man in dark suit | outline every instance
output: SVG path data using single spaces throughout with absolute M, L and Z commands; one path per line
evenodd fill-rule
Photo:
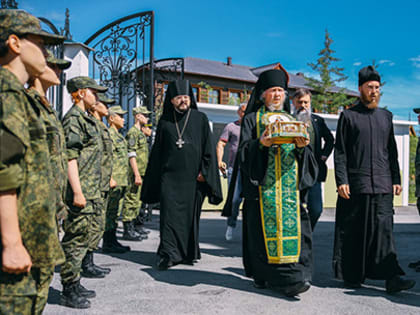
M 326 160 L 333 150 L 334 144 L 334 138 L 331 132 L 325 123 L 324 119 L 318 115 L 312 114 L 311 107 L 311 91 L 304 89 L 297 89 L 293 97 L 293 105 L 296 107 L 297 119 L 307 123 L 310 136 L 310 144 L 318 164 L 319 170 L 318 178 L 316 184 L 309 190 L 308 197 L 308 209 L 310 217 L 312 229 L 313 230 L 322 212 L 323 207 L 322 196 L 321 183 L 326 180 L 327 172 Z M 322 138 L 324 142 L 322 143 Z

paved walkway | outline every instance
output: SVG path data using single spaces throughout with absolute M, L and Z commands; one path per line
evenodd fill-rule
M 97 297 L 91 300 L 93 306 L 88 310 L 75 310 L 58 305 L 61 288 L 58 273 L 54 277 L 45 314 L 212 314 L 344 314 L 420 314 L 420 274 L 406 267 L 409 262 L 420 259 L 420 218 L 415 207 L 396 208 L 395 225 L 395 237 L 400 262 L 408 277 L 415 279 L 418 283 L 411 291 L 388 296 L 383 289 L 383 281 L 368 281 L 364 288 L 357 290 L 344 289 L 341 283 L 332 278 L 331 262 L 334 227 L 334 209 L 326 209 L 314 233 L 314 251 L 315 269 L 312 288 L 299 299 L 286 298 L 278 293 L 266 289 L 260 290 L 254 288 L 250 279 L 244 276 L 241 257 L 241 225 L 236 229 L 235 239 L 231 242 L 224 241 L 225 221 L 218 213 L 206 212 L 202 215 L 200 236 L 202 253 L 202 260 L 194 266 L 180 265 L 163 272 L 154 269 L 155 253 L 159 242 L 158 225 L 158 216 L 154 216 L 153 221 L 147 225 L 152 230 L 148 240 L 141 242 L 123 242 L 133 247 L 131 252 L 112 256 L 99 253 L 95 254 L 96 263 L 113 268 L 111 273 L 106 279 L 81 279 L 86 288 L 97 290 Z

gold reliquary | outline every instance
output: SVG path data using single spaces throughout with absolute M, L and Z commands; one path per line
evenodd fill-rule
M 288 116 L 280 113 L 267 113 L 263 115 L 262 120 L 263 124 L 267 126 L 268 136 L 273 139 L 274 144 L 278 144 L 293 143 L 296 137 L 303 137 L 309 139 L 309 135 L 307 130 L 307 126 L 304 122 L 291 120 Z

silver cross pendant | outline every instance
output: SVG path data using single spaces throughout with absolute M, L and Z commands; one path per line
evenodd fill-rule
M 182 148 L 184 143 L 185 143 L 180 137 L 176 142 L 176 144 L 180 150 Z

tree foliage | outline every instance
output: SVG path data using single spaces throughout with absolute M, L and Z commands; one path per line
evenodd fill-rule
M 312 106 L 315 111 L 327 113 L 337 113 L 337 111 L 351 105 L 356 99 L 347 96 L 344 92 L 344 88 L 341 88 L 337 91 L 333 93 L 332 88 L 337 87 L 338 83 L 345 81 L 348 77 L 343 74 L 344 68 L 336 66 L 336 63 L 341 60 L 334 56 L 336 52 L 331 47 L 333 41 L 327 29 L 325 32 L 324 48 L 318 53 L 319 57 L 315 63 L 307 63 L 313 70 L 319 74 L 319 79 L 312 78 L 308 78 L 308 85 L 313 89 Z

